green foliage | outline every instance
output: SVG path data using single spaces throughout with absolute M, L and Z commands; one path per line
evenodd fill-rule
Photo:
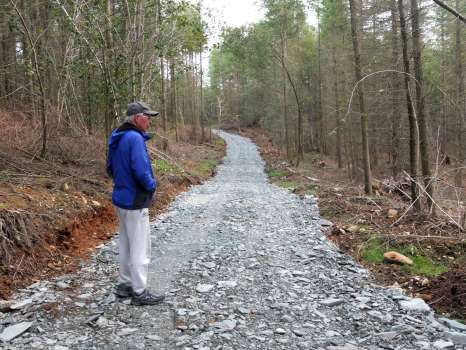
M 283 181 L 279 181 L 279 183 L 278 183 L 280 187 L 291 189 L 299 187 L 298 186 L 297 182 L 284 180 Z
M 363 245 L 362 250 L 362 258 L 366 261 L 370 263 L 382 263 L 384 259 L 383 255 L 387 250 L 386 245 L 379 239 L 373 236 Z
M 280 47 L 285 44 L 287 51 L 287 67 L 294 81 L 302 102 L 308 104 L 310 97 L 305 87 L 312 80 L 311 76 L 316 69 L 315 58 L 315 34 L 311 27 L 305 22 L 305 10 L 304 3 L 299 0 L 265 0 L 264 5 L 267 13 L 264 21 L 246 27 L 230 28 L 225 28 L 221 35 L 221 42 L 212 52 L 209 71 L 211 87 L 217 98 L 209 102 L 218 112 L 221 107 L 223 121 L 228 118 L 233 124 L 237 115 L 240 119 L 240 123 L 245 126 L 255 126 L 259 125 L 275 133 L 283 131 L 282 119 L 283 107 L 282 103 L 283 89 L 283 70 L 280 61 Z M 298 107 L 290 90 L 291 102 L 288 106 L 290 113 L 296 113 Z
M 199 166 L 199 171 L 202 173 L 200 174 L 206 175 L 210 174 L 214 171 L 218 164 L 218 161 L 214 159 L 208 159 L 206 160 L 201 162 Z
M 411 273 L 411 274 L 427 276 L 429 277 L 433 277 L 448 271 L 448 267 L 442 264 L 433 262 L 432 260 L 427 257 L 420 255 L 416 255 L 412 257 L 414 265 L 410 266 L 404 266 L 402 267 Z
M 397 245 L 393 246 L 384 241 L 380 238 L 376 236 L 372 236 L 362 245 L 362 257 L 364 261 L 376 264 L 383 263 L 384 259 L 383 256 L 385 252 L 393 250 L 398 252 L 412 259 L 413 265 L 404 265 L 400 268 L 409 273 L 415 275 L 421 275 L 429 277 L 432 277 L 448 271 L 448 267 L 443 264 L 434 262 L 414 245 L 399 246 Z
M 268 173 L 268 175 L 272 178 L 278 177 L 280 178 L 288 175 L 288 172 L 284 170 L 280 169 L 271 169 Z
M 10 178 L 11 177 L 9 173 L 6 171 L 0 171 L 0 183 L 3 182 L 7 182 Z
M 161 174 L 159 175 L 168 174 L 179 174 L 183 171 L 176 165 L 168 162 L 168 161 L 162 159 L 158 159 L 156 160 L 155 160 L 153 165 L 156 174 Z

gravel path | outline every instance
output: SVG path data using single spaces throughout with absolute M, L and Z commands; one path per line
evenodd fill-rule
M 16 311 L 0 313 L 0 340 L 23 326 L 26 332 L 9 341 L 0 343 L 0 349 L 202 349 L 323 349 L 327 350 L 380 349 L 466 349 L 466 326 L 444 319 L 439 319 L 422 300 L 407 298 L 400 289 L 379 287 L 372 282 L 366 271 L 327 240 L 320 229 L 329 222 L 320 219 L 315 197 L 300 198 L 267 182 L 263 169 L 263 163 L 254 145 L 247 139 L 219 131 L 228 144 L 227 155 L 215 178 L 179 196 L 166 213 L 153 223 L 153 260 L 150 279 L 151 289 L 167 293 L 167 303 L 149 307 L 134 307 L 114 298 L 112 291 L 116 275 L 116 242 L 112 241 L 100 248 L 90 263 L 85 264 L 79 273 L 37 283 L 21 291 L 15 299 L 25 305 L 16 305 Z

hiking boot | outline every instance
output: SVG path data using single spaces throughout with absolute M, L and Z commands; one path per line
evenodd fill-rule
M 131 285 L 122 283 L 121 283 L 116 286 L 114 293 L 117 297 L 124 298 L 132 297 L 134 293 L 132 288 Z
M 163 301 L 166 297 L 163 295 L 155 295 L 151 293 L 146 289 L 142 293 L 138 295 L 134 293 L 132 296 L 131 304 L 136 306 L 153 305 Z

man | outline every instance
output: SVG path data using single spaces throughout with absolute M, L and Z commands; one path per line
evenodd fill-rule
M 144 102 L 133 102 L 128 105 L 125 122 L 119 127 L 113 131 L 109 143 L 107 171 L 113 179 L 114 185 L 112 201 L 116 207 L 119 219 L 119 276 L 115 294 L 120 297 L 131 297 L 132 305 L 152 305 L 162 301 L 164 296 L 151 294 L 147 289 L 148 264 L 150 263 L 150 251 L 151 247 L 149 221 L 149 208 L 158 183 L 153 174 L 151 163 L 145 143 L 150 137 L 146 132 L 150 125 L 151 118 L 156 117 L 159 113 L 151 110 Z

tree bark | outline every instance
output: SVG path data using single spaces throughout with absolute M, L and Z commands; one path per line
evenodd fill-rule
M 413 45 L 414 71 L 416 80 L 417 118 L 419 125 L 419 135 L 420 155 L 422 172 L 424 185 L 427 193 L 427 204 L 430 211 L 434 214 L 433 200 L 434 196 L 434 179 L 432 178 L 430 161 L 429 157 L 427 128 L 427 124 L 425 112 L 425 101 L 423 81 L 422 58 L 421 52 L 422 48 L 421 43 L 421 35 L 419 21 L 419 10 L 417 0 L 411 0 L 412 37 Z
M 457 151 L 457 161 L 456 186 L 462 188 L 463 184 L 463 172 L 462 168 L 464 165 L 464 132 L 465 128 L 464 123 L 465 113 L 464 96 L 465 98 L 464 75 L 462 61 L 462 44 L 461 35 L 462 33 L 460 19 L 457 17 L 456 24 L 455 38 L 456 46 L 456 67 L 457 91 L 456 104 L 458 126 L 457 131 L 458 146 Z M 456 10 L 459 11 L 460 1 L 456 0 L 455 3 Z
M 447 155 L 447 146 L 446 148 L 447 142 L 447 97 L 442 93 L 442 112 L 441 119 L 442 117 L 441 124 L 441 152 L 444 157 L 448 156 Z M 447 61 L 446 56 L 445 33 L 445 19 L 442 12 L 440 20 L 441 34 L 440 40 L 441 39 L 442 64 L 442 88 L 446 88 L 447 84 L 446 81 L 446 77 Z
M 439 0 L 433 0 L 433 1 L 446 10 L 455 16 L 459 20 L 464 21 L 462 22 L 466 23 L 466 17 L 462 15 L 457 11 L 458 10 L 458 6 L 456 11 L 443 2 Z
M 343 168 L 342 145 L 342 125 L 340 117 L 340 113 L 339 90 L 339 76 L 336 55 L 336 45 L 334 44 L 332 51 L 333 64 L 334 76 L 334 83 L 335 105 L 336 132 L 336 154 L 337 158 L 338 168 Z
M 318 21 L 317 36 L 317 66 L 318 70 L 317 85 L 318 102 L 317 123 L 317 138 L 318 152 L 326 153 L 326 142 L 324 132 L 323 108 L 322 105 L 322 85 L 321 54 L 321 40 L 320 21 L 319 10 L 317 16 Z
M 291 151 L 289 135 L 288 109 L 287 102 L 287 86 L 286 69 L 285 65 L 286 55 L 286 33 L 282 29 L 281 38 L 281 53 L 282 73 L 283 95 L 283 119 L 285 134 L 285 140 L 287 160 L 291 160 Z
M 368 195 L 372 195 L 372 180 L 370 162 L 368 135 L 368 125 L 366 112 L 365 108 L 364 91 L 362 86 L 359 86 L 358 97 L 359 95 L 359 103 L 361 126 L 362 148 L 364 176 L 364 183 L 365 193 Z M 355 68 L 355 75 L 356 83 L 362 79 L 360 53 L 360 43 L 359 34 L 360 28 L 357 15 L 357 0 L 349 0 L 351 17 L 351 27 Z
M 108 143 L 108 139 L 110 135 L 111 131 L 112 123 L 114 116 L 114 101 L 112 87 L 112 68 L 111 59 L 112 55 L 111 52 L 113 48 L 113 37 L 112 33 L 113 27 L 113 21 L 114 5 L 113 0 L 107 0 L 106 3 L 107 28 L 106 29 L 106 51 L 103 56 L 104 56 L 105 67 L 106 83 L 106 98 L 107 100 L 105 118 L 105 131 L 106 143 Z
M 199 58 L 200 64 L 199 62 L 200 70 L 200 94 L 199 99 L 200 97 L 199 110 L 199 117 L 201 132 L 201 142 L 203 142 L 205 138 L 204 125 L 204 116 L 203 85 L 203 80 L 202 51 L 202 45 L 201 45 L 199 54 Z
M 399 153 L 400 133 L 400 113 L 399 102 L 401 101 L 400 94 L 401 87 L 400 84 L 400 77 L 396 74 L 392 74 L 392 136 L 391 140 L 392 166 L 392 174 L 395 179 L 401 171 L 401 158 Z M 391 21 L 392 61 L 393 69 L 397 70 L 398 66 L 399 50 L 398 34 L 397 15 L 397 9 L 396 0 L 391 0 L 390 4 L 391 16 Z
M 404 70 L 404 82 L 406 94 L 407 107 L 409 123 L 410 145 L 410 165 L 411 187 L 411 198 L 415 211 L 421 211 L 421 203 L 419 199 L 419 190 L 417 182 L 418 176 L 418 151 L 417 153 L 418 145 L 418 128 L 415 116 L 414 107 L 409 88 L 409 77 L 410 71 L 408 51 L 408 44 L 406 23 L 403 4 L 403 0 L 398 0 L 398 9 L 400 21 L 400 32 L 401 36 Z
M 165 89 L 165 73 L 164 56 L 160 57 L 160 69 L 161 75 L 160 73 L 161 79 L 161 97 L 162 123 L 162 127 L 165 134 L 167 131 L 167 110 L 166 106 Z
M 173 57 L 170 62 L 170 91 L 171 101 L 170 99 L 171 105 L 172 120 L 175 130 L 175 134 L 176 142 L 180 141 L 179 140 L 178 130 L 177 125 L 177 106 L 176 89 L 176 85 L 175 64 Z

